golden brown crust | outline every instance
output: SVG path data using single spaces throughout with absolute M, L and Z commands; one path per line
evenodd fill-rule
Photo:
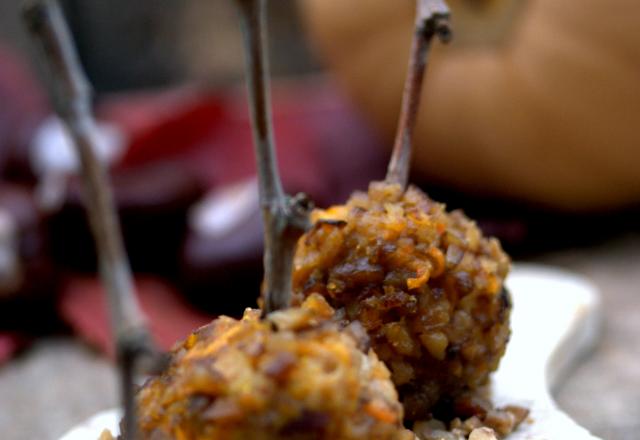
M 399 186 L 374 181 L 366 193 L 355 193 L 347 204 L 314 213 L 315 227 L 300 240 L 294 266 L 294 304 L 310 294 L 319 293 L 349 321 L 357 320 L 368 330 L 374 350 L 392 371 L 392 378 L 400 392 L 407 417 L 411 419 L 424 418 L 442 397 L 453 397 L 466 389 L 474 389 L 486 382 L 490 372 L 496 369 L 509 337 L 510 299 L 502 285 L 509 268 L 509 259 L 496 240 L 483 237 L 476 225 L 459 211 L 446 213 L 443 205 L 433 201 L 413 186 L 403 192 Z
M 402 427 L 402 408 L 397 399 L 397 394 L 389 378 L 390 373 L 372 351 L 364 355 L 348 328 L 340 330 L 331 320 L 334 312 L 321 296 L 310 296 L 300 308 L 277 312 L 262 320 L 259 311 L 248 309 L 241 320 L 223 317 L 198 330 L 174 348 L 171 366 L 163 375 L 149 380 L 139 392 L 137 397 L 142 435 L 148 439 L 274 439 L 285 438 L 308 439 L 395 439 L 412 438 L 410 433 Z

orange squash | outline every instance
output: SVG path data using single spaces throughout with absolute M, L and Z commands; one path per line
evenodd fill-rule
M 416 135 L 414 169 L 431 179 L 469 191 L 524 199 L 566 210 L 602 209 L 640 202 L 640 68 L 640 1 L 624 0 L 451 0 L 456 41 L 450 48 L 436 47 L 429 66 Z M 302 0 L 302 11 L 313 42 L 347 92 L 391 142 L 395 129 L 413 25 L 414 2 L 403 0 Z

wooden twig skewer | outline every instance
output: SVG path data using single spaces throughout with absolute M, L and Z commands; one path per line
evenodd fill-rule
M 260 196 L 264 226 L 264 239 L 265 243 L 264 264 L 265 277 L 264 286 L 264 313 L 289 307 L 291 293 L 291 274 L 296 242 L 309 225 L 308 215 L 312 205 L 304 195 L 289 197 L 284 193 L 279 175 L 273 137 L 273 129 L 271 116 L 266 38 L 265 0 L 236 0 L 240 16 L 246 55 L 246 72 L 253 127 L 254 144 L 257 166 Z
M 449 25 L 449 10 L 444 0 L 418 0 L 415 27 L 408 70 L 404 87 L 401 111 L 393 150 L 386 177 L 386 182 L 399 184 L 405 189 L 407 185 L 409 176 L 413 135 L 422 89 L 423 82 L 429 51 L 433 37 L 437 35 L 442 42 L 448 42 L 451 37 L 451 31 Z
M 121 233 L 105 169 L 95 155 L 95 138 L 96 126 L 91 109 L 91 88 L 81 68 L 70 34 L 56 0 L 37 0 L 26 3 L 23 16 L 26 26 L 40 49 L 40 56 L 47 66 L 49 74 L 49 91 L 55 111 L 63 121 L 72 139 L 80 160 L 88 217 L 96 244 L 100 273 L 107 292 L 112 326 L 115 339 L 121 378 L 121 396 L 124 413 L 123 435 L 127 440 L 136 438 L 133 378 L 141 358 L 151 359 L 150 369 L 160 369 L 165 358 L 156 352 L 146 327 L 145 321 L 134 293 L 131 271 L 125 252 Z

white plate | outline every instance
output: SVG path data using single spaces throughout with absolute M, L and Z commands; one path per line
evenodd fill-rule
M 553 390 L 580 359 L 594 347 L 599 337 L 601 324 L 601 311 L 599 294 L 595 286 L 582 277 L 553 268 L 530 265 L 516 265 L 506 282 L 513 296 L 514 307 L 512 317 L 512 337 L 499 369 L 492 377 L 493 400 L 496 405 L 518 404 L 531 409 L 531 423 L 524 422 L 520 428 L 509 436 L 507 440 L 599 440 L 560 411 L 551 396 Z M 120 415 L 119 410 L 113 409 L 98 413 L 63 436 L 60 440 L 96 440 L 105 428 L 117 434 Z

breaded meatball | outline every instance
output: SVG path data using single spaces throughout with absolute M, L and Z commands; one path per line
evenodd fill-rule
M 366 355 L 362 349 L 368 338 L 365 330 L 357 325 L 340 329 L 333 320 L 334 311 L 320 295 L 311 295 L 300 307 L 272 313 L 266 319 L 260 319 L 260 310 L 247 309 L 241 320 L 221 317 L 196 331 L 173 349 L 171 365 L 165 373 L 148 381 L 136 395 L 141 433 L 144 439 L 226 439 L 412 439 L 413 435 L 402 427 L 403 412 L 388 370 L 371 349 Z
M 502 285 L 511 263 L 497 240 L 484 237 L 476 225 L 460 211 L 446 212 L 444 205 L 433 201 L 417 188 L 411 186 L 405 191 L 398 185 L 374 181 L 366 193 L 355 193 L 347 204 L 315 211 L 313 215 L 314 226 L 298 243 L 293 276 L 294 304 L 313 294 L 321 294 L 348 321 L 359 321 L 370 334 L 372 346 L 379 357 L 390 368 L 408 419 L 426 418 L 437 403 L 451 399 L 486 382 L 489 374 L 496 369 L 509 339 L 510 297 Z

